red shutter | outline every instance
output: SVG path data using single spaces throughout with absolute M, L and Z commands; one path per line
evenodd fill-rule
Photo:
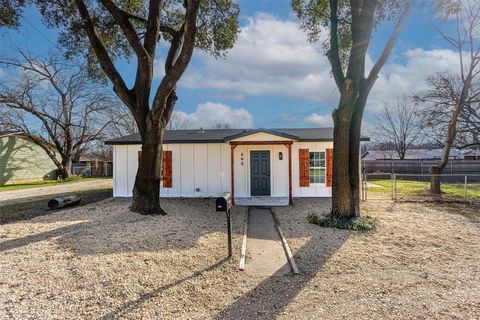
M 172 186 L 172 151 L 163 151 L 163 178 L 162 176 L 163 182 L 163 187 L 166 188 L 171 188 Z
M 327 187 L 331 187 L 332 186 L 332 182 L 333 164 L 333 149 L 329 148 L 331 149 L 326 149 L 326 185 Z
M 309 187 L 309 149 L 299 149 L 299 169 L 300 187 Z

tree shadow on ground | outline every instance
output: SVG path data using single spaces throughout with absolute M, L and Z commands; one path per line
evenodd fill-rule
M 92 255 L 144 251 L 175 250 L 186 250 L 196 245 L 199 238 L 207 234 L 218 232 L 224 233 L 226 229 L 226 220 L 223 214 L 216 213 L 214 199 L 191 199 L 187 200 L 175 199 L 163 200 L 163 206 L 169 214 L 165 216 L 146 216 L 128 211 L 129 199 L 109 199 L 98 204 L 94 204 L 36 218 L 27 222 L 31 228 L 30 235 L 0 242 L 0 252 L 22 247 L 30 244 L 55 238 L 55 242 L 78 255 Z M 242 208 L 234 208 L 233 213 L 234 225 L 233 232 L 239 234 L 243 226 L 244 212 Z M 63 222 L 68 224 L 58 227 L 57 224 Z M 54 230 L 49 225 L 55 225 Z
M 348 231 L 335 230 L 313 226 L 317 234 L 305 233 L 298 233 L 294 234 L 290 233 L 289 237 L 302 237 L 311 236 L 310 240 L 299 250 L 294 254 L 294 258 L 300 270 L 300 274 L 281 277 L 276 276 L 272 276 L 266 279 L 254 288 L 237 300 L 231 305 L 216 315 L 214 318 L 219 320 L 230 319 L 273 319 L 280 314 L 284 312 L 287 307 L 302 290 L 315 276 L 322 268 L 325 264 L 339 249 L 348 238 L 351 233 Z M 321 240 L 332 236 L 328 244 Z
M 51 194 L 52 195 L 44 195 L 30 198 L 8 204 L 0 204 L 0 225 L 22 220 L 26 220 L 45 215 L 53 214 L 57 214 L 57 217 L 61 217 L 62 222 L 63 221 L 69 218 L 59 216 L 59 213 L 70 210 L 76 210 L 86 205 L 103 201 L 112 197 L 112 189 L 99 189 L 95 190 L 88 190 L 75 192 Z M 67 196 L 73 194 L 77 195 L 82 199 L 79 205 L 73 208 L 69 207 L 55 210 L 50 210 L 48 207 L 48 201 L 54 198 Z M 59 222 L 58 221 L 51 221 L 53 222 Z
M 51 239 L 76 255 L 97 255 L 128 252 L 152 252 L 164 250 L 182 251 L 198 245 L 198 239 L 209 233 L 225 233 L 225 215 L 216 213 L 213 199 L 167 200 L 163 198 L 163 204 L 169 215 L 165 216 L 142 216 L 127 210 L 129 199 L 121 200 L 106 200 L 101 206 L 90 205 L 88 210 L 67 211 L 57 215 L 38 217 L 32 225 L 44 230 L 54 221 L 61 222 L 64 218 L 68 224 L 18 238 L 0 242 L 0 252 L 19 248 L 42 241 Z M 295 205 L 290 211 L 276 214 L 289 241 L 294 242 L 298 239 L 306 239 L 304 245 L 294 252 L 294 257 L 300 270 L 300 274 L 281 277 L 273 276 L 266 278 L 246 293 L 234 299 L 233 303 L 218 313 L 218 304 L 210 305 L 206 311 L 213 314 L 214 319 L 272 319 L 285 311 L 295 298 L 308 284 L 351 235 L 349 231 L 324 228 L 309 224 L 306 220 L 307 209 Z M 163 283 L 155 289 L 143 294 L 137 299 L 126 302 L 103 317 L 103 319 L 119 318 L 136 311 L 149 301 L 156 299 L 165 291 L 184 284 L 202 276 L 206 272 L 217 270 L 226 260 L 221 260 L 213 265 L 183 278 L 178 278 L 167 284 Z M 235 290 L 235 283 L 244 281 L 250 276 L 237 270 L 236 263 L 228 266 L 233 274 L 237 273 L 238 277 L 229 283 L 220 283 L 218 290 L 230 289 Z M 245 208 L 234 206 L 233 219 L 234 233 L 242 234 Z M 315 203 L 305 202 L 313 209 L 318 207 Z M 297 210 L 303 213 L 297 215 Z M 323 200 L 323 204 L 330 201 Z
M 202 270 L 195 272 L 188 276 L 180 279 L 172 283 L 167 284 L 159 287 L 149 292 L 140 295 L 138 299 L 127 302 L 123 304 L 111 312 L 105 315 L 100 318 L 102 320 L 117 319 L 138 308 L 149 300 L 153 299 L 159 296 L 162 292 L 191 280 L 217 268 L 224 264 L 230 258 L 224 258 L 216 263 Z
M 215 306 L 211 306 L 212 318 L 221 320 L 228 319 L 273 319 L 284 312 L 294 299 L 317 274 L 327 262 L 331 259 L 353 233 L 351 231 L 331 229 L 308 224 L 304 215 L 285 220 L 285 213 L 279 217 L 288 233 L 289 239 L 302 238 L 308 238 L 307 242 L 293 254 L 300 270 L 300 275 L 278 276 L 274 275 L 265 279 L 248 292 L 239 297 L 228 307 L 216 314 Z M 226 258 L 209 267 L 169 284 L 163 285 L 142 295 L 137 299 L 125 303 L 101 318 L 105 320 L 128 316 L 129 313 L 134 313 L 152 300 L 157 299 L 163 292 L 176 286 L 180 286 L 185 282 L 201 276 L 206 272 L 213 271 L 225 263 Z M 238 274 L 239 282 L 248 277 L 257 277 L 237 270 L 235 265 L 231 266 L 236 269 L 230 272 Z M 235 281 L 231 283 L 223 283 L 220 285 L 229 287 L 231 291 L 235 290 Z M 156 307 L 161 308 L 161 304 Z

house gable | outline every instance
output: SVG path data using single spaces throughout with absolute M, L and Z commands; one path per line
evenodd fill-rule
M 264 130 L 260 129 L 258 130 L 252 130 L 248 131 L 232 136 L 226 138 L 225 141 L 284 141 L 297 141 L 298 137 L 296 136 L 277 131 L 273 130 Z

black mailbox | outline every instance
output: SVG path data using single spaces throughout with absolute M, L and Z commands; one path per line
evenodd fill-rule
M 230 193 L 229 192 L 225 192 L 221 197 L 216 198 L 216 211 L 219 212 L 226 212 L 227 222 L 228 244 L 228 256 L 231 257 L 233 252 L 232 245 L 232 237 L 231 216 L 232 198 Z
M 232 205 L 232 202 L 231 195 L 229 192 L 225 192 L 223 195 L 223 196 L 217 198 L 216 201 L 216 211 L 219 212 L 224 212 L 229 211 Z

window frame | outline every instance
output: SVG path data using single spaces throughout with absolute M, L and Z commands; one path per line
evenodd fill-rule
M 309 150 L 309 183 L 315 185 L 326 185 L 326 172 L 327 174 L 326 167 L 326 150 Z M 311 163 L 311 155 L 312 153 L 316 153 L 320 154 L 318 160 L 320 165 L 322 160 L 321 154 L 323 153 L 323 166 L 312 166 Z M 319 174 L 320 175 L 312 175 L 311 172 L 312 169 L 316 169 L 320 171 L 323 169 L 324 174 L 323 175 Z M 312 177 L 319 177 L 319 182 L 316 182 L 312 181 Z M 322 176 L 323 176 L 323 182 L 321 182 L 322 178 Z

